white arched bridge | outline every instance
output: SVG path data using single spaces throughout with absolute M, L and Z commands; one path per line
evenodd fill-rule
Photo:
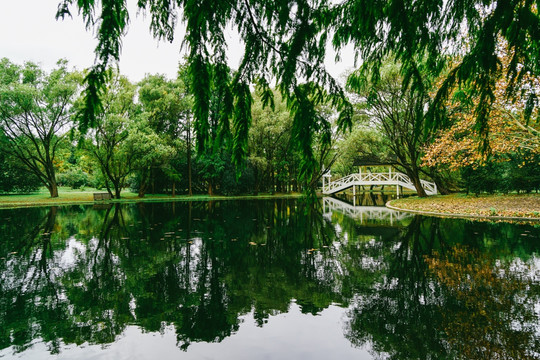
M 345 190 L 352 187 L 353 189 L 353 193 L 356 193 L 356 186 L 396 186 L 396 191 L 399 195 L 400 191 L 400 187 L 416 191 L 416 189 L 413 183 L 408 176 L 402 173 L 390 171 L 386 173 L 381 173 L 361 172 L 352 174 L 333 181 L 331 179 L 331 175 L 327 174 L 323 176 L 323 180 L 322 193 L 326 195 L 334 194 Z M 435 183 L 423 180 L 420 181 L 427 195 L 437 195 L 437 188 Z

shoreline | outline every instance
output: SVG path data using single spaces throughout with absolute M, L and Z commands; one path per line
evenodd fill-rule
M 455 218 L 468 218 L 474 220 L 499 221 L 515 221 L 540 222 L 540 194 L 488 195 L 479 196 L 459 194 L 454 194 L 450 195 L 439 195 L 426 198 L 413 197 L 409 198 L 391 200 L 386 203 L 386 207 L 394 210 L 408 212 L 416 214 L 431 216 Z
M 393 210 L 429 216 L 456 218 L 467 218 L 475 220 L 498 221 L 517 221 L 540 222 L 540 194 L 516 195 L 483 195 L 478 197 L 461 194 L 453 194 L 451 195 L 440 195 L 424 198 L 410 197 L 388 201 L 385 206 Z M 133 203 L 172 202 L 246 200 L 264 200 L 284 198 L 298 199 L 304 197 L 302 193 L 285 194 L 237 195 L 230 196 L 220 195 L 209 196 L 205 194 L 191 195 L 179 195 L 174 197 L 167 195 L 148 195 L 142 198 L 130 196 L 124 198 L 101 201 L 93 201 L 93 193 L 88 192 L 76 198 L 70 198 L 69 193 L 57 198 L 43 197 L 38 194 L 26 195 L 27 199 L 11 201 L 7 200 L 11 195 L 0 196 L 0 210 L 7 209 L 59 206 L 88 205 L 101 205 Z M 486 208 L 485 202 L 498 205 L 501 199 L 506 200 L 511 199 L 510 205 L 517 208 L 524 198 L 533 200 L 533 204 L 539 204 L 532 209 L 526 207 L 525 212 L 534 216 L 517 216 L 508 212 L 498 213 L 493 207 Z M 455 206 L 455 202 L 460 202 L 459 206 Z
M 174 197 L 170 196 L 146 196 L 142 198 L 132 197 L 99 201 L 94 201 L 91 196 L 87 199 L 72 199 L 59 197 L 57 198 L 45 198 L 34 201 L 6 201 L 0 197 L 0 210 L 5 209 L 30 208 L 35 207 L 65 206 L 80 205 L 101 205 L 134 203 L 145 202 L 143 203 L 160 202 L 178 202 L 201 201 L 244 200 L 265 200 L 281 198 L 289 198 L 293 199 L 300 198 L 304 195 L 300 193 L 288 194 L 283 194 L 248 195 L 235 195 L 231 196 L 217 195 L 213 196 L 205 195 L 179 195 Z

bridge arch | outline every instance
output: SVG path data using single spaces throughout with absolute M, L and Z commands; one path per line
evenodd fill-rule
M 345 190 L 352 187 L 354 192 L 357 186 L 395 186 L 399 195 L 399 187 L 406 188 L 415 191 L 417 190 L 410 178 L 405 174 L 398 172 L 392 172 L 391 170 L 387 173 L 380 173 L 362 172 L 351 174 L 336 180 L 332 181 L 330 173 L 323 175 L 323 180 L 322 193 L 326 195 L 334 194 Z M 437 188 L 435 183 L 424 180 L 420 181 L 427 195 L 437 195 Z

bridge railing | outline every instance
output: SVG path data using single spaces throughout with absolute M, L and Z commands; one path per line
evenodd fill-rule
M 414 190 L 415 190 L 415 186 L 408 176 L 405 174 L 397 172 L 387 173 L 354 173 L 333 181 L 329 181 L 324 184 L 322 189 L 324 194 L 329 194 L 338 192 L 354 185 L 397 185 Z M 437 189 L 435 184 L 429 181 L 421 180 L 421 183 L 428 195 L 437 194 Z
M 437 193 L 437 187 L 435 183 L 423 180 L 421 180 L 421 182 L 422 186 L 428 195 L 436 195 Z

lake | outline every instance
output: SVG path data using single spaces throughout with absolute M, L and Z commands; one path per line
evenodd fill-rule
M 441 359 L 540 359 L 540 225 L 480 222 L 413 215 L 376 206 L 366 206 L 364 200 L 353 203 L 328 197 L 315 204 L 292 199 L 149 203 L 16 209 L 0 209 L 0 359 Z

